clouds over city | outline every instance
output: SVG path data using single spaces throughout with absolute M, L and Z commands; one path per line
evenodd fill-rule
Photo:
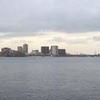
M 40 49 L 40 47 L 41 45 L 46 46 L 57 45 L 61 48 L 64 48 L 68 51 L 66 52 L 73 53 L 94 53 L 95 51 L 99 52 L 100 50 L 100 34 L 99 32 L 93 33 L 86 33 L 84 36 L 84 33 L 79 33 L 81 34 L 73 33 L 75 34 L 71 33 L 69 34 L 58 32 L 60 33 L 52 32 L 48 32 L 46 33 L 45 31 L 45 34 L 39 33 L 41 35 L 27 36 L 16 36 L 18 37 L 12 36 L 2 36 L 1 34 L 0 39 L 0 48 L 5 47 L 9 47 L 13 49 L 17 49 L 18 44 L 19 45 L 23 45 L 23 43 L 25 43 L 29 44 L 29 51 L 31 51 L 33 49 Z
M 7 46 L 15 48 L 16 45 L 21 45 L 24 43 L 29 43 L 29 44 L 31 48 L 39 48 L 40 45 L 47 45 L 56 44 L 67 49 L 68 51 L 73 52 L 80 50 L 79 51 L 84 53 L 89 52 L 94 52 L 95 50 L 99 50 L 100 40 L 100 1 L 98 0 L 0 0 L 0 48 L 3 46 Z

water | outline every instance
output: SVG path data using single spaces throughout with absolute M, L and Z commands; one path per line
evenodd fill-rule
M 100 58 L 95 58 L 97 57 L 91 58 L 87 57 L 87 58 L 76 57 L 70 58 L 72 57 L 67 58 L 59 57 L 60 58 L 44 57 L 29 57 L 27 58 L 0 58 L 0 100 L 100 100 Z

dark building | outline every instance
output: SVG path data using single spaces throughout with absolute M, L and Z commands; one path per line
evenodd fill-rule
M 47 46 L 42 46 L 41 49 L 41 55 L 44 56 L 48 56 L 49 54 L 49 47 Z
M 2 47 L 1 52 L 7 52 L 11 51 L 11 49 L 6 47 L 4 48 L 3 49 Z
M 58 55 L 61 56 L 66 56 L 66 50 L 64 49 L 58 49 Z
M 28 44 L 23 44 L 23 53 L 28 54 Z
M 4 56 L 10 56 L 11 52 L 11 49 L 6 47 L 4 48 L 2 48 L 1 51 L 1 55 Z
M 18 51 L 12 50 L 9 48 L 2 48 L 0 54 L 0 56 L 7 57 L 21 57 L 25 56 L 25 54 Z

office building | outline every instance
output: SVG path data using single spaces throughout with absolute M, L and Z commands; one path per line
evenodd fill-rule
M 2 48 L 1 51 L 2 56 L 9 56 L 12 52 L 13 51 L 9 48 L 5 47 L 6 48 Z
M 3 48 L 2 47 L 1 52 L 10 52 L 12 50 L 10 48 L 4 47 L 6 48 Z
M 58 55 L 61 56 L 66 56 L 66 50 L 64 49 L 58 49 Z
M 28 54 L 28 45 L 27 44 L 23 44 L 23 53 Z
M 51 56 L 58 56 L 58 46 L 51 46 Z
M 44 56 L 48 56 L 50 54 L 49 51 L 49 47 L 47 46 L 42 46 L 41 49 L 41 55 Z
M 17 49 L 17 51 L 22 53 L 23 51 L 23 47 L 22 46 L 18 46 Z

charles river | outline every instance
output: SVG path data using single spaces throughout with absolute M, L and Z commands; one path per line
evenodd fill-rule
M 100 100 L 100 58 L 98 57 L 25 57 L 13 58 L 1 57 L 0 60 L 0 100 Z

